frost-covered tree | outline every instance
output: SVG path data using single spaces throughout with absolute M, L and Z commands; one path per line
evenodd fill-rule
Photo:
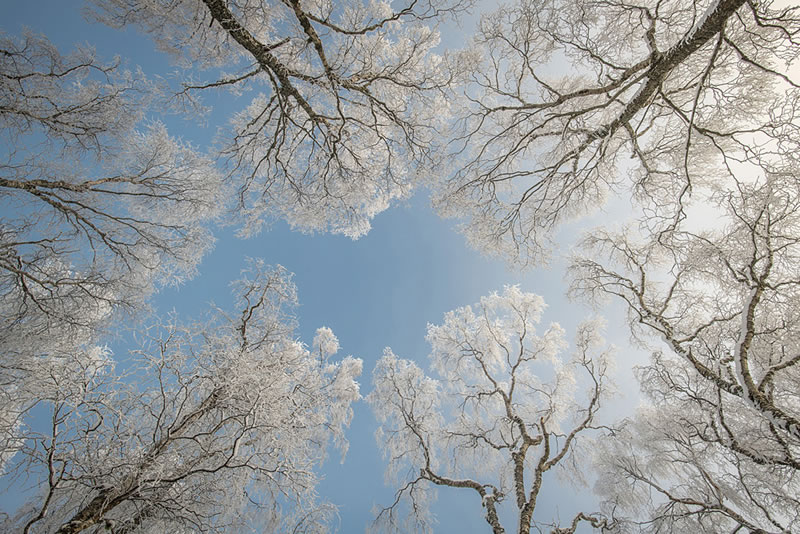
M 468 101 L 454 149 L 458 153 L 460 170 L 438 190 L 437 201 L 443 214 L 466 219 L 466 233 L 475 247 L 522 262 L 545 260 L 553 250 L 552 232 L 560 222 L 598 207 L 609 194 L 621 192 L 641 200 L 651 233 L 670 229 L 685 216 L 693 193 L 711 184 L 769 171 L 776 158 L 793 158 L 796 151 L 800 80 L 793 69 L 800 51 L 800 8 L 783 1 L 709 0 L 521 0 L 483 17 L 475 43 L 485 54 L 466 91 Z
M 46 533 L 111 532 L 325 532 L 336 509 L 316 499 L 316 471 L 332 442 L 345 452 L 347 444 L 343 432 L 351 417 L 350 404 L 359 398 L 358 378 L 362 361 L 347 357 L 337 363 L 330 358 L 338 351 L 338 340 L 328 328 L 318 329 L 312 352 L 295 339 L 295 322 L 290 309 L 296 303 L 295 289 L 286 271 L 256 262 L 235 287 L 240 312 L 230 317 L 220 312 L 207 321 L 182 326 L 173 318 L 141 331 L 142 349 L 134 351 L 124 367 L 112 362 L 107 347 L 74 352 L 59 371 L 41 379 L 42 393 L 39 401 L 40 421 L 30 430 L 5 476 L 14 484 L 38 483 L 38 491 L 2 525 L 5 532 Z
M 474 491 L 474 497 L 463 496 L 471 506 L 484 507 L 487 524 L 495 534 L 504 532 L 503 519 L 513 518 L 518 532 L 530 533 L 546 524 L 534 519 L 537 499 L 543 490 L 543 478 L 554 468 L 566 469 L 575 480 L 586 467 L 580 459 L 589 456 L 576 450 L 597 427 L 596 418 L 606 386 L 610 353 L 599 336 L 598 323 L 590 321 L 578 326 L 572 358 L 564 358 L 562 353 L 567 347 L 564 330 L 555 322 L 538 334 L 536 329 L 545 306 L 542 297 L 521 291 L 516 287 L 507 287 L 503 293 L 485 297 L 474 307 L 466 306 L 446 314 L 442 325 L 429 325 L 427 338 L 432 347 L 431 369 L 440 379 L 429 377 L 412 361 L 397 358 L 388 348 L 373 372 L 374 391 L 367 397 L 380 423 L 377 440 L 389 462 L 387 476 L 399 484 L 394 503 L 379 511 L 377 525 L 402 532 L 429 530 L 431 519 L 429 505 L 435 488 L 456 488 Z M 582 521 L 597 527 L 607 525 L 604 517 L 579 512 L 569 524 L 555 532 L 573 533 Z
M 204 252 L 214 242 L 199 222 L 214 215 L 220 202 L 220 178 L 211 161 L 169 135 L 160 123 L 140 125 L 151 89 L 141 74 L 122 70 L 117 63 L 101 64 L 91 50 L 81 49 L 65 57 L 44 38 L 30 35 L 20 38 L 1 37 L 0 44 L 0 134 L 5 148 L 0 153 L 0 199 L 3 208 L 0 223 L 0 258 L 4 320 L 18 320 L 40 314 L 81 325 L 89 323 L 107 304 L 134 303 L 150 292 L 151 285 L 173 283 L 191 275 Z
M 229 158 L 232 176 L 239 189 L 239 206 L 249 223 L 245 231 L 255 230 L 267 219 L 281 217 L 301 231 L 332 231 L 356 238 L 368 232 L 371 218 L 388 207 L 392 200 L 408 196 L 418 179 L 417 165 L 430 164 L 436 154 L 437 130 L 448 113 L 447 90 L 454 74 L 433 50 L 440 41 L 435 24 L 471 4 L 468 0 L 363 1 L 289 0 L 242 1 L 238 0 L 95 0 L 99 19 L 114 26 L 134 24 L 151 34 L 160 48 L 196 69 L 218 69 L 188 76 L 178 97 L 192 105 L 203 91 L 216 88 L 257 93 L 250 103 L 232 118 L 229 131 L 221 138 L 222 154 Z M 226 73 L 216 78 L 219 68 Z
M 630 423 L 627 430 L 609 442 L 603 462 L 609 503 L 630 520 L 631 529 L 655 532 L 796 532 L 800 527 L 800 307 L 800 188 L 794 160 L 776 160 L 773 174 L 738 183 L 736 188 L 721 188 L 706 204 L 716 228 L 692 229 L 684 224 L 659 242 L 639 241 L 631 234 L 597 234 L 587 240 L 588 256 L 575 260 L 575 291 L 593 296 L 612 295 L 626 303 L 631 324 L 639 338 L 656 337 L 664 343 L 649 364 L 638 369 L 643 391 L 655 408 L 644 408 Z
M 86 348 L 115 310 L 137 308 L 152 291 L 154 285 L 174 283 L 192 275 L 197 263 L 214 241 L 202 224 L 219 210 L 221 179 L 212 162 L 187 145 L 169 136 L 159 123 L 141 124 L 152 89 L 142 75 L 120 69 L 118 61 L 104 65 L 86 48 L 64 56 L 45 38 L 28 34 L 18 38 L 0 36 L 0 278 L 0 405 L 4 414 L 0 423 L 0 457 L 7 456 L 5 446 L 19 424 L 23 406 L 36 398 L 35 382 L 57 372 L 60 357 Z

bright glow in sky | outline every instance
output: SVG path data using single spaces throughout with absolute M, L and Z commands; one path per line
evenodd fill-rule
M 202 315 L 212 302 L 224 309 L 231 309 L 229 282 L 238 277 L 247 257 L 260 257 L 270 264 L 281 264 L 294 274 L 301 305 L 297 311 L 302 340 L 310 344 L 317 327 L 329 326 L 340 340 L 342 352 L 363 359 L 362 394 L 370 392 L 372 367 L 388 345 L 400 357 L 413 359 L 427 369 L 426 324 L 441 322 L 444 312 L 478 301 L 480 297 L 502 289 L 504 284 L 519 284 L 522 290 L 542 294 L 549 305 L 542 326 L 559 321 L 571 338 L 575 325 L 592 313 L 583 306 L 565 301 L 562 262 L 556 260 L 551 268 L 514 272 L 498 261 L 487 259 L 469 248 L 452 221 L 443 221 L 431 211 L 424 190 L 411 200 L 377 216 L 370 234 L 355 242 L 340 236 L 318 235 L 312 236 L 291 232 L 282 221 L 249 240 L 236 239 L 233 228 L 216 229 L 216 249 L 201 263 L 199 276 L 180 287 L 163 289 L 152 302 L 159 314 L 174 310 L 185 320 Z M 0 9 L 3 31 L 16 36 L 26 28 L 49 37 L 64 53 L 85 42 L 96 48 L 99 57 L 107 61 L 118 54 L 127 68 L 140 67 L 150 77 L 170 74 L 168 59 L 154 50 L 153 42 L 131 30 L 118 31 L 83 21 L 76 2 L 57 0 L 32 0 L 25 2 L 5 2 Z M 394 489 L 383 485 L 384 463 L 373 440 L 376 424 L 365 401 L 355 405 L 355 417 L 349 432 L 350 450 L 343 465 L 335 452 L 323 470 L 326 479 L 319 489 L 322 497 L 340 506 L 341 532 L 362 532 L 372 519 L 372 506 L 391 503 Z M 486 532 L 479 499 L 472 491 L 440 491 L 436 509 L 441 532 Z M 173 116 L 161 117 L 171 134 L 191 141 L 203 149 L 208 149 L 217 127 L 225 122 L 227 113 L 240 108 L 244 100 L 236 101 L 226 93 L 207 99 L 215 109 L 204 126 Z M 636 392 L 630 373 L 630 362 L 643 362 L 644 353 L 630 347 L 620 308 L 605 312 L 609 326 L 608 336 L 619 348 L 620 376 L 615 380 L 622 394 Z M 544 491 L 537 509 L 539 519 L 571 517 L 574 506 L 591 506 L 590 489 L 560 488 L 558 492 Z M 560 232 L 565 244 L 575 243 L 579 226 L 567 226 Z M 621 397 L 606 408 L 605 417 L 619 415 L 624 402 Z M 126 351 L 124 339 L 109 343 L 118 355 Z M 615 219 L 614 208 L 609 208 L 597 218 Z

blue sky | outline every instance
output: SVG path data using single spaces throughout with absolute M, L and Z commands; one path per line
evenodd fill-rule
M 297 311 L 302 341 L 310 343 L 318 326 L 329 326 L 339 338 L 343 353 L 364 359 L 362 394 L 369 393 L 373 366 L 387 345 L 400 357 L 415 359 L 425 368 L 427 364 L 426 324 L 441 322 L 444 312 L 478 301 L 481 296 L 501 290 L 504 284 L 520 284 L 523 290 L 542 294 L 550 306 L 543 322 L 558 321 L 571 333 L 575 325 L 590 312 L 585 308 L 564 299 L 563 263 L 557 261 L 550 270 L 540 269 L 517 272 L 468 248 L 454 221 L 444 221 L 431 211 L 424 190 L 407 202 L 389 209 L 374 220 L 372 232 L 356 242 L 341 236 L 298 234 L 279 221 L 256 237 L 246 240 L 236 239 L 233 228 L 218 229 L 216 248 L 201 263 L 199 276 L 178 288 L 163 289 L 152 302 L 159 313 L 175 310 L 185 319 L 202 315 L 212 301 L 225 310 L 231 308 L 229 282 L 238 277 L 247 257 L 261 257 L 269 264 L 281 264 L 294 274 L 301 304 Z M 0 8 L 1 27 L 7 34 L 18 34 L 24 26 L 45 35 L 65 52 L 84 42 L 94 46 L 103 60 L 119 55 L 128 68 L 139 66 L 150 76 L 170 71 L 168 59 L 154 51 L 153 42 L 131 30 L 121 32 L 84 21 L 75 1 L 4 2 Z M 350 450 L 343 465 L 335 451 L 324 468 L 326 479 L 319 489 L 322 496 L 340 506 L 341 532 L 362 532 L 372 518 L 371 507 L 391 502 L 393 489 L 383 484 L 384 465 L 374 441 L 375 421 L 364 401 L 355 405 L 355 418 L 349 433 Z M 441 491 L 436 509 L 442 532 L 487 532 L 478 497 L 461 490 Z M 168 126 L 171 134 L 191 141 L 206 150 L 216 129 L 239 104 L 225 94 L 207 101 L 216 108 L 205 127 L 174 116 L 161 118 Z M 537 508 L 543 520 L 560 513 L 563 520 L 568 517 L 575 502 L 591 503 L 588 491 L 562 487 L 556 492 L 545 491 Z M 610 311 L 608 337 L 620 347 L 619 359 L 625 362 L 641 361 L 642 354 L 629 347 L 620 309 Z M 634 387 L 626 370 L 618 379 L 619 388 L 630 391 Z M 561 231 L 565 243 L 574 242 L 577 225 Z M 125 351 L 124 342 L 111 344 L 117 354 Z M 615 218 L 611 208 L 599 217 Z M 620 370 L 630 366 L 620 362 Z

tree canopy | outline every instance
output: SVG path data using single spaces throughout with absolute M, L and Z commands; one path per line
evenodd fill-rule
M 429 504 L 431 487 L 467 488 L 476 492 L 470 504 L 485 508 L 485 519 L 495 534 L 504 533 L 499 507 L 506 501 L 514 502 L 517 532 L 531 532 L 539 525 L 532 519 L 545 474 L 553 468 L 578 464 L 576 448 L 597 427 L 596 418 L 607 383 L 606 375 L 611 355 L 600 337 L 597 322 L 581 323 L 575 337 L 575 353 L 567 359 L 561 354 L 567 347 L 564 330 L 555 322 L 539 334 L 536 329 L 546 304 L 540 296 L 520 291 L 518 287 L 507 287 L 503 293 L 483 297 L 478 305 L 460 308 L 446 314 L 442 325 L 429 325 L 427 339 L 431 346 L 430 365 L 438 379 L 428 377 L 413 361 L 400 359 L 387 349 L 373 372 L 374 391 L 367 397 L 380 424 L 376 437 L 389 463 L 388 474 L 400 484 L 394 503 L 378 512 L 379 526 L 402 532 L 430 530 Z M 566 531 L 573 532 L 581 520 L 598 527 L 606 525 L 605 519 L 580 513 Z M 405 504 L 410 521 L 403 521 L 401 506 Z
M 716 1 L 520 0 L 482 17 L 475 40 L 485 55 L 465 91 L 468 103 L 460 114 L 461 128 L 453 141 L 462 162 L 455 174 L 442 182 L 436 201 L 445 215 L 466 217 L 466 233 L 476 247 L 522 263 L 544 261 L 556 245 L 553 234 L 559 223 L 593 210 L 618 190 L 639 201 L 645 214 L 642 223 L 653 234 L 675 228 L 704 189 L 750 176 L 762 176 L 794 161 L 797 122 L 795 113 L 800 82 L 791 68 L 798 56 L 800 17 L 795 7 L 782 7 L 776 2 Z
M 656 407 L 646 408 L 631 421 L 629 431 L 610 442 L 605 471 L 616 480 L 605 485 L 609 500 L 630 510 L 644 509 L 659 532 L 710 531 L 714 529 L 789 532 L 798 529 L 797 487 L 800 449 L 800 415 L 797 385 L 800 381 L 800 354 L 797 349 L 799 190 L 796 176 L 775 175 L 763 183 L 741 183 L 735 192 L 720 192 L 715 198 L 723 222 L 714 230 L 674 232 L 669 241 L 638 243 L 627 235 L 596 235 L 588 239 L 594 257 L 576 261 L 574 290 L 596 296 L 611 295 L 625 302 L 631 326 L 639 336 L 658 336 L 666 347 L 638 370 L 643 391 Z M 681 469 L 663 470 L 668 462 L 680 463 Z
M 440 325 L 429 324 L 430 371 L 387 350 L 375 363 L 368 401 L 379 424 L 378 445 L 388 462 L 387 477 L 396 488 L 393 501 L 376 510 L 375 529 L 403 531 L 432 530 L 434 489 L 457 488 L 494 531 L 709 532 L 785 533 L 800 530 L 800 328 L 800 161 L 800 9 L 782 0 L 514 0 L 496 7 L 464 0 L 90 0 L 85 17 L 115 29 L 135 29 L 172 60 L 175 72 L 146 72 L 82 44 L 71 52 L 28 30 L 0 36 L 0 478 L 7 487 L 24 482 L 34 488 L 0 517 L 1 529 L 17 532 L 320 532 L 335 529 L 336 506 L 317 494 L 322 464 L 333 445 L 343 452 L 363 362 L 351 357 L 334 360 L 340 344 L 330 328 L 319 328 L 310 347 L 298 340 L 295 287 L 288 271 L 253 259 L 233 287 L 235 312 L 213 308 L 205 317 L 148 316 L 148 305 L 159 290 L 191 280 L 224 226 L 247 238 L 277 220 L 300 232 L 365 237 L 378 214 L 424 190 L 440 215 L 458 219 L 469 243 L 482 254 L 500 257 L 515 272 L 557 259 L 566 266 L 571 297 L 595 305 L 610 323 L 609 297 L 624 307 L 632 337 L 651 357 L 632 364 L 642 392 L 630 414 L 599 414 L 610 389 L 612 350 L 600 337 L 600 320 L 580 322 L 571 345 L 559 324 L 540 325 L 545 300 L 514 285 L 447 313 Z M 599 504 L 563 519 L 536 507 L 555 470 L 574 482 L 594 482 Z M 209 146 L 196 146 L 174 135 L 171 114 L 203 120 L 214 94 L 226 95 L 232 108 Z M 563 224 L 601 209 L 610 199 L 626 206 L 595 228 L 576 225 L 582 238 L 560 232 Z M 449 24 L 465 24 L 461 42 L 440 33 Z M 111 350 L 125 329 L 134 348 Z M 465 25 L 477 10 L 476 28 Z
M 330 441 L 345 451 L 347 443 L 343 433 L 351 418 L 350 404 L 359 398 L 358 378 L 362 362 L 349 356 L 336 363 L 330 358 L 340 349 L 331 329 L 319 328 L 311 351 L 295 339 L 291 306 L 296 304 L 295 288 L 284 268 L 270 268 L 257 261 L 234 286 L 239 308 L 237 315 L 216 314 L 206 321 L 184 326 L 173 317 L 151 325 L 141 333 L 142 347 L 133 352 L 122 371 L 107 348 L 96 346 L 62 359 L 56 371 L 41 377 L 36 394 L 49 413 L 49 425 L 18 443 L 20 459 L 13 465 L 10 475 L 20 480 L 33 476 L 41 478 L 40 492 L 2 525 L 5 531 L 75 533 L 105 528 L 114 532 L 229 532 L 234 530 L 323 532 L 335 510 L 315 496 L 316 468 L 324 459 Z
M 408 197 L 425 169 L 438 161 L 439 134 L 445 123 L 451 86 L 458 74 L 449 62 L 433 51 L 440 41 L 434 24 L 467 8 L 469 0 L 381 2 L 301 2 L 297 0 L 253 2 L 215 0 L 153 1 L 97 0 L 99 19 L 115 26 L 137 25 L 153 36 L 160 49 L 199 69 L 219 67 L 226 73 L 203 82 L 187 77 L 178 96 L 185 105 L 195 104 L 204 90 L 217 89 L 258 92 L 249 105 L 233 116 L 222 140 L 222 155 L 228 159 L 238 192 L 237 208 L 247 225 L 245 232 L 255 231 L 267 220 L 279 217 L 301 231 L 330 231 L 356 238 L 368 232 L 371 219 L 396 200 Z

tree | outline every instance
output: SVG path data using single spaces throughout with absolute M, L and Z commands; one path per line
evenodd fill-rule
M 63 57 L 44 37 L 26 35 L 20 38 L 0 37 L 0 135 L 4 148 L 0 154 L 0 347 L 0 407 L 4 413 L 0 426 L 0 458 L 8 457 L 10 443 L 27 408 L 36 403 L 34 381 L 48 378 L 48 358 L 58 368 L 64 355 L 87 349 L 115 311 L 139 309 L 155 286 L 176 283 L 193 274 L 198 261 L 214 242 L 204 223 L 216 215 L 221 199 L 221 180 L 212 162 L 188 145 L 170 137 L 161 123 L 141 124 L 152 89 L 140 74 L 121 69 L 118 61 L 102 64 L 88 48 Z
M 797 306 L 800 296 L 800 195 L 796 159 L 778 161 L 769 176 L 739 182 L 735 188 L 722 188 L 709 200 L 719 218 L 716 228 L 696 230 L 683 223 L 666 240 L 639 242 L 631 233 L 596 235 L 587 239 L 587 256 L 575 259 L 573 291 L 593 297 L 610 294 L 627 304 L 630 323 L 639 337 L 653 336 L 662 340 L 664 346 L 639 373 L 644 393 L 658 408 L 646 408 L 629 423 L 629 432 L 619 434 L 607 451 L 604 470 L 613 482 L 607 483 L 608 499 L 648 532 L 791 532 L 800 528 L 800 384 L 800 317 Z
M 328 328 L 318 329 L 312 353 L 294 338 L 295 323 L 290 309 L 296 302 L 295 289 L 287 271 L 254 262 L 246 277 L 235 284 L 240 313 L 231 317 L 220 312 L 207 321 L 182 327 L 173 317 L 142 332 L 143 349 L 135 351 L 124 372 L 117 369 L 107 348 L 96 347 L 87 352 L 76 351 L 63 366 L 64 373 L 42 378 L 41 408 L 51 413 L 48 423 L 24 442 L 10 477 L 38 479 L 40 491 L 3 525 L 7 531 L 72 533 L 83 532 L 228 532 L 236 530 L 323 532 L 335 511 L 330 505 L 317 502 L 315 466 L 321 463 L 332 440 L 344 453 L 347 443 L 342 433 L 352 417 L 350 404 L 359 398 L 357 378 L 361 371 L 361 361 L 348 357 L 337 363 L 329 359 L 338 349 L 338 340 Z
M 428 508 L 432 487 L 464 488 L 475 492 L 474 505 L 485 508 L 485 519 L 494 533 L 504 533 L 502 503 L 512 501 L 520 534 L 542 526 L 533 517 L 545 474 L 555 467 L 584 469 L 576 452 L 581 442 L 596 429 L 596 417 L 605 391 L 610 349 L 603 348 L 596 321 L 583 322 L 577 329 L 574 356 L 567 362 L 560 355 L 566 347 L 563 328 L 554 323 L 538 336 L 535 330 L 546 304 L 540 296 L 521 292 L 517 287 L 507 287 L 503 293 L 484 297 L 474 310 L 469 305 L 446 314 L 443 325 L 429 325 L 427 338 L 432 347 L 431 366 L 442 380 L 431 379 L 412 361 L 397 358 L 388 348 L 373 373 L 374 390 L 367 398 L 381 424 L 376 438 L 389 461 L 387 475 L 400 483 L 394 503 L 380 511 L 377 521 L 383 526 L 405 532 L 427 530 L 431 519 Z M 578 513 L 568 526 L 554 531 L 572 534 L 583 520 L 598 528 L 607 525 L 603 516 Z M 576 391 L 580 379 L 588 384 L 584 400 Z M 403 502 L 409 506 L 408 523 L 401 523 Z
M 454 74 L 433 50 L 440 40 L 433 24 L 468 7 L 468 0 L 384 2 L 331 2 L 294 0 L 247 2 L 232 0 L 193 0 L 169 1 L 95 0 L 99 19 L 113 26 L 135 24 L 151 34 L 161 49 L 199 69 L 222 68 L 228 72 L 203 83 L 187 78 L 177 96 L 194 111 L 197 97 L 205 90 L 259 91 L 248 106 L 232 118 L 229 131 L 222 139 L 222 154 L 228 157 L 238 190 L 238 208 L 248 222 L 245 233 L 257 230 L 266 218 L 281 217 L 303 232 L 330 231 L 356 238 L 368 232 L 371 218 L 388 207 L 391 201 L 408 196 L 418 180 L 417 165 L 431 164 L 435 159 L 438 130 L 447 114 L 447 92 Z
M 436 202 L 444 215 L 466 218 L 466 234 L 476 247 L 521 263 L 544 261 L 553 249 L 552 232 L 563 221 L 596 208 L 613 192 L 626 191 L 639 200 L 645 212 L 644 225 L 655 235 L 669 230 L 687 215 L 691 199 L 711 184 L 767 173 L 778 159 L 793 158 L 797 138 L 798 79 L 792 78 L 791 67 L 799 55 L 800 10 L 771 1 L 721 0 L 686 1 L 666 0 L 635 2 L 623 0 L 522 0 L 483 17 L 475 43 L 487 56 L 473 73 L 454 149 L 461 169 L 438 189 Z
M 214 241 L 200 222 L 214 216 L 221 199 L 220 180 L 212 162 L 196 153 L 191 147 L 168 136 L 163 125 L 154 122 L 137 131 L 152 90 L 140 74 L 121 70 L 117 62 L 105 65 L 97 61 L 92 50 L 82 49 L 65 58 L 45 38 L 27 35 L 20 39 L 4 38 L 0 44 L 1 131 L 6 147 L 0 172 L 0 191 L 4 205 L 1 224 L 5 317 L 18 318 L 39 312 L 78 324 L 96 308 L 149 294 L 152 283 L 167 284 L 178 282 L 193 273 L 198 260 Z

